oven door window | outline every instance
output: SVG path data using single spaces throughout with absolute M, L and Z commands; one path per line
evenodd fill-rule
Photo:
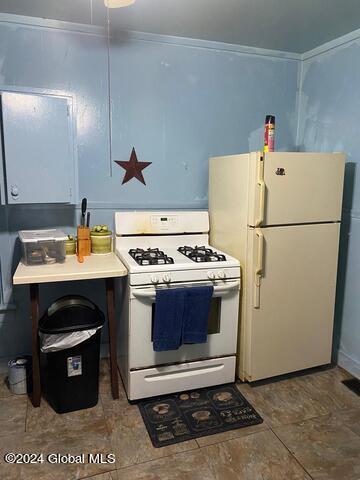
M 220 333 L 220 329 L 221 307 L 221 297 L 213 297 L 211 300 L 211 306 L 208 321 L 208 335 L 211 335 Z M 155 310 L 156 306 L 155 303 L 152 303 L 152 328 L 151 341 L 153 341 L 153 329 L 155 314 Z

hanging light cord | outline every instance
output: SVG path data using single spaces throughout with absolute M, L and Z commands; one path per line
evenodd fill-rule
M 111 102 L 111 85 L 110 62 L 110 11 L 108 6 L 107 8 L 107 52 L 108 74 L 108 116 L 109 138 L 109 173 L 111 178 L 113 171 L 112 164 L 112 125 Z

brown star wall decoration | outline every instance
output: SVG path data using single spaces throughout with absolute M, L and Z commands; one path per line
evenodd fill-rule
M 138 161 L 136 152 L 134 147 L 133 147 L 129 161 L 115 161 L 119 166 L 123 168 L 126 172 L 123 179 L 122 184 L 126 183 L 133 178 L 135 178 L 145 185 L 146 185 L 142 172 L 145 168 L 149 166 L 153 162 L 140 162 Z

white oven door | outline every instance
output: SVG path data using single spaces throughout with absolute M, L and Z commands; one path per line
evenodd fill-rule
M 236 354 L 240 281 L 236 280 L 213 282 L 214 290 L 209 320 L 207 343 L 203 344 L 189 344 L 183 345 L 177 350 L 161 352 L 154 352 L 153 348 L 152 335 L 155 307 L 155 287 L 130 287 L 129 344 L 129 369 L 137 369 L 169 364 Z M 189 284 L 179 284 L 170 288 L 211 285 L 205 282 L 197 282 Z

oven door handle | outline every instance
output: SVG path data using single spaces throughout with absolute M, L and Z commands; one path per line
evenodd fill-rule
M 233 282 L 229 282 L 225 284 L 227 285 L 215 286 L 214 289 L 214 294 L 216 294 L 220 293 L 225 294 L 240 287 L 240 281 L 237 281 Z M 133 295 L 138 298 L 143 298 L 155 300 L 156 294 L 156 290 L 154 289 L 134 289 L 132 292 Z

